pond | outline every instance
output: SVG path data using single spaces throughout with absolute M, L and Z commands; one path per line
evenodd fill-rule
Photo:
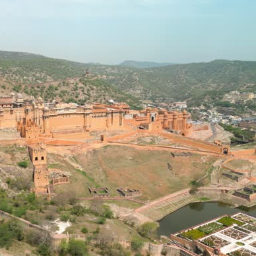
M 256 217 L 256 206 L 249 208 L 242 207 L 236 208 L 232 208 L 232 206 L 226 204 L 213 202 L 212 203 L 193 203 L 186 206 L 168 215 L 159 221 L 159 225 L 158 234 L 168 236 L 172 233 L 175 233 L 182 230 L 210 220 L 226 214 L 231 215 L 229 214 L 234 214 L 238 212 L 245 212 L 250 215 Z

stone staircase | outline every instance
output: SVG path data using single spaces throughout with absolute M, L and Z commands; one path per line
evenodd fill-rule
M 147 208 L 141 209 L 140 213 L 149 218 L 155 220 L 159 220 L 163 218 L 165 216 L 188 204 L 197 201 L 196 197 L 191 195 L 188 193 L 186 194 L 178 195 L 178 196 L 159 202 L 154 205 Z

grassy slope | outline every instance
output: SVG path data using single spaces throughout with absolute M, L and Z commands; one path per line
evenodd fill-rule
M 192 180 L 198 179 L 204 175 L 205 171 L 209 169 L 212 159 L 210 158 L 203 164 L 201 157 L 202 156 L 194 155 L 190 158 L 172 158 L 170 152 L 162 151 L 137 150 L 129 147 L 113 146 L 109 146 L 89 152 L 85 155 L 80 155 L 76 156 L 77 161 L 81 164 L 88 175 L 93 178 L 96 183 L 100 186 L 109 188 L 112 196 L 117 195 L 116 189 L 120 187 L 139 188 L 143 194 L 142 199 L 153 199 L 173 192 L 187 187 Z M 173 168 L 172 173 L 168 168 L 168 163 L 170 163 Z M 119 162 L 115 160 L 119 158 Z

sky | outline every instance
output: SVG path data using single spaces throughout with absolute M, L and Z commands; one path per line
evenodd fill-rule
M 216 59 L 247 60 L 256 60 L 256 0 L 0 0 L 0 50 L 26 52 L 39 54 L 51 57 L 72 60 L 82 62 L 97 62 L 105 64 L 117 64 L 125 60 L 149 61 L 175 63 L 205 62 Z

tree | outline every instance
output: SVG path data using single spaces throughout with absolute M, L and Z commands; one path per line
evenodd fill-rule
M 59 246 L 58 250 L 59 256 L 66 256 L 68 251 L 69 244 L 66 240 L 62 240 Z
M 12 221 L 4 222 L 0 222 L 0 247 L 4 247 L 8 249 L 12 244 L 14 239 L 21 241 L 24 238 L 22 229 L 16 221 L 10 220 Z
M 133 251 L 140 251 L 143 246 L 144 243 L 142 239 L 138 236 L 134 236 L 131 241 L 131 247 Z
M 43 256 L 50 256 L 51 254 L 49 247 L 50 246 L 44 245 L 46 244 L 43 244 L 39 245 L 39 246 L 37 250 L 38 253 Z
M 149 237 L 155 235 L 155 233 L 159 225 L 158 223 L 154 222 L 147 222 L 143 224 L 139 227 L 139 229 L 138 230 L 140 234 L 146 237 Z
M 68 253 L 72 256 L 85 256 L 89 255 L 87 253 L 87 249 L 86 245 L 84 241 L 76 240 L 70 240 L 68 248 Z
M 71 211 L 71 213 L 77 216 L 83 216 L 86 212 L 86 208 L 81 205 L 77 205 L 73 206 L 73 207 Z

